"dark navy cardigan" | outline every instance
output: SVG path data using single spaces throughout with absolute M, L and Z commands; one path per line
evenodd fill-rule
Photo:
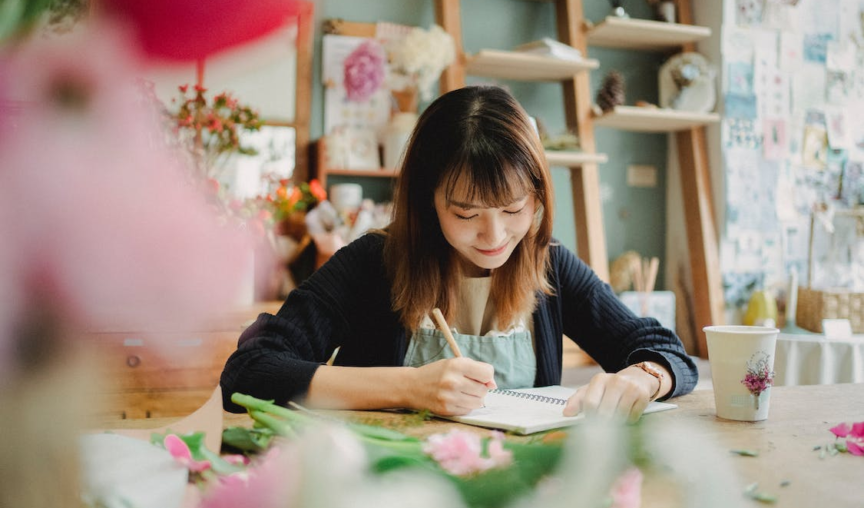
M 326 361 L 337 346 L 342 346 L 334 364 L 345 366 L 402 366 L 406 350 L 406 331 L 391 306 L 390 288 L 383 260 L 384 237 L 379 234 L 367 234 L 338 251 L 330 260 L 290 294 L 276 315 L 262 314 L 240 337 L 237 350 L 228 359 L 221 377 L 224 407 L 227 411 L 241 412 L 242 408 L 230 402 L 231 394 L 238 392 L 264 399 L 272 399 L 282 405 L 305 395 L 316 369 Z M 690 393 L 697 382 L 698 372 L 677 336 L 652 318 L 638 318 L 620 302 L 609 286 L 596 277 L 593 271 L 565 247 L 553 242 L 549 278 L 555 295 L 541 297 L 533 316 L 537 369 L 535 387 L 560 383 L 562 372 L 562 334 L 572 339 L 606 371 L 615 372 L 640 361 L 648 360 L 664 364 L 673 375 L 673 389 L 669 397 Z

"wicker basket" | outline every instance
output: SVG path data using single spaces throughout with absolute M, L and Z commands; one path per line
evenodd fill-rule
M 822 319 L 849 319 L 853 333 L 864 333 L 864 293 L 858 293 L 840 289 L 834 290 L 816 290 L 808 288 L 800 288 L 798 294 L 798 303 L 796 317 L 796 325 L 813 332 L 822 333 Z
M 796 324 L 804 329 L 823 334 L 822 319 L 849 319 L 853 333 L 864 333 L 864 293 L 839 288 L 821 290 L 809 288 L 799 288 L 797 300 L 796 319 Z M 815 225 L 815 214 L 811 219 L 809 254 L 808 281 L 813 281 L 813 229 Z M 852 216 L 858 218 L 858 235 L 864 227 L 864 209 L 836 211 L 835 214 Z

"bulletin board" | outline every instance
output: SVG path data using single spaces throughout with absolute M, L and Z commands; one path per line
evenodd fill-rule
M 802 284 L 806 285 L 811 212 L 819 202 L 839 209 L 848 209 L 864 204 L 864 21 L 864 0 L 731 0 L 734 4 L 734 19 L 725 19 L 722 32 L 724 114 L 722 138 L 726 204 L 724 231 L 721 243 L 721 264 L 726 304 L 735 307 L 744 306 L 755 288 L 784 288 L 791 272 L 796 271 Z

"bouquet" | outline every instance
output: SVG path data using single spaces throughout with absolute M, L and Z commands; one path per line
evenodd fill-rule
M 193 86 L 191 94 L 188 85 L 178 86 L 180 101 L 177 111 L 169 114 L 174 124 L 174 132 L 190 146 L 191 151 L 197 155 L 204 174 L 209 177 L 214 176 L 224 157 L 231 154 L 256 155 L 255 149 L 241 145 L 239 133 L 243 130 L 258 131 L 262 124 L 257 111 L 250 107 L 239 103 L 230 92 L 222 92 L 208 101 L 206 94 L 208 90 L 200 85 Z
M 452 37 L 439 26 L 434 25 L 428 31 L 416 26 L 405 38 L 392 41 L 388 48 L 389 58 L 390 90 L 401 90 L 413 87 L 418 89 L 422 98 L 426 100 L 432 99 L 432 87 L 444 69 L 455 60 L 455 45 Z

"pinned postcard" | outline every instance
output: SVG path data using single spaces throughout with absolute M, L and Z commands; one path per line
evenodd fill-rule
M 753 65 L 745 62 L 732 62 L 727 65 L 727 74 L 728 78 L 727 89 L 728 93 L 739 95 L 752 95 L 754 91 L 753 81 L 754 77 L 754 72 Z
M 725 116 L 728 118 L 740 118 L 754 120 L 757 116 L 757 97 L 753 94 L 742 95 L 738 94 L 726 93 L 724 99 Z
M 798 33 L 785 31 L 780 33 L 779 52 L 779 67 L 785 71 L 792 71 L 799 69 L 803 56 L 803 41 L 802 36 Z
M 742 148 L 754 150 L 759 148 L 761 142 L 761 138 L 757 133 L 755 129 L 753 120 L 733 118 L 725 118 L 723 121 L 723 135 L 724 143 L 727 148 Z
M 762 22 L 763 0 L 736 0 L 736 25 L 746 27 L 760 26 Z
M 788 74 L 775 67 L 758 66 L 759 87 L 762 91 L 760 93 L 762 112 L 766 117 L 773 118 L 785 118 L 789 116 L 790 112 L 790 83 Z
M 804 35 L 804 58 L 808 61 L 821 64 L 825 64 L 827 59 L 827 48 L 828 44 L 833 38 L 831 34 L 823 33 L 811 33 Z
M 813 64 L 809 62 L 804 62 L 801 69 L 793 74 L 793 86 L 792 95 L 794 98 L 793 106 L 795 114 L 816 107 L 821 107 L 825 101 L 825 91 L 826 73 L 823 66 Z
M 828 140 L 826 129 L 812 124 L 807 124 L 804 129 L 804 133 L 802 145 L 802 162 L 804 166 L 819 170 L 825 170 L 827 163 Z
M 784 160 L 788 153 L 788 142 L 786 128 L 786 120 L 781 118 L 765 118 L 763 122 L 764 127 L 763 132 L 763 155 L 766 160 Z
M 840 105 L 847 102 L 853 85 L 851 75 L 844 71 L 826 70 L 826 84 L 825 86 L 827 102 Z
M 852 145 L 852 139 L 850 134 L 845 110 L 837 108 L 831 108 L 825 110 L 826 119 L 827 133 L 829 145 L 832 149 L 849 149 Z
M 856 55 L 854 46 L 849 43 L 832 41 L 827 44 L 826 63 L 826 67 L 830 70 L 849 72 L 853 71 L 855 67 L 855 59 Z

